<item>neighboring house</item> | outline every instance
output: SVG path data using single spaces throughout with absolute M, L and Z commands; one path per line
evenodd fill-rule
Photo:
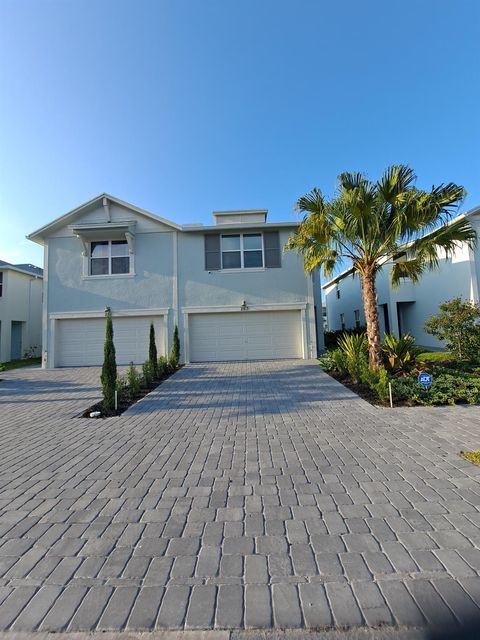
M 42 329 L 42 286 L 43 272 L 41 268 L 28 264 L 13 264 L 0 260 L 0 362 L 19 359 L 25 356 L 39 356 L 41 351 Z
M 416 285 L 406 278 L 397 288 L 391 287 L 390 272 L 394 261 L 405 259 L 402 253 L 385 262 L 377 277 L 377 298 L 381 330 L 382 334 L 391 333 L 398 335 L 409 333 L 414 336 L 419 344 L 436 349 L 442 347 L 442 343 L 432 336 L 424 332 L 424 324 L 427 318 L 437 313 L 439 304 L 454 297 L 458 297 L 475 302 L 479 302 L 480 260 L 480 243 L 472 250 L 463 243 L 449 259 L 443 254 L 438 253 L 439 263 L 438 270 L 426 271 Z M 365 318 L 360 277 L 351 269 L 347 269 L 323 285 L 327 306 L 328 325 L 329 331 L 364 326 Z M 465 214 L 477 232 L 480 242 L 480 207 L 476 207 Z
M 147 359 L 149 325 L 155 323 L 158 353 L 169 354 L 175 323 L 179 328 L 182 362 L 291 358 L 314 358 L 323 347 L 320 279 L 317 271 L 312 278 L 304 273 L 302 259 L 292 252 L 283 254 L 282 249 L 297 222 L 266 223 L 267 210 L 214 212 L 215 226 L 181 225 L 159 217 L 106 194 L 102 194 L 31 234 L 28 238 L 45 246 L 45 289 L 43 313 L 43 359 L 45 367 L 98 365 L 102 362 L 106 308 L 112 311 L 117 359 L 118 364 L 139 363 Z

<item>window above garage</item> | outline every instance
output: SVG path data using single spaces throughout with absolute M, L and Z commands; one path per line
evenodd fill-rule
M 210 272 L 216 271 L 231 272 L 242 270 L 261 270 L 281 267 L 281 254 L 279 234 L 278 230 L 260 232 L 251 230 L 243 233 L 238 232 L 222 233 L 209 233 L 204 235 L 205 245 L 205 269 Z
M 126 240 L 114 240 L 112 241 L 98 241 L 90 243 L 89 262 L 89 275 L 94 276 L 124 274 L 130 273 L 130 260 L 128 244 Z
M 246 234 L 226 234 L 221 236 L 222 269 L 237 269 L 260 268 L 264 268 L 263 243 L 263 235 L 260 233 L 250 233 Z
M 135 237 L 134 233 L 135 221 L 122 223 L 108 223 L 73 226 L 72 230 L 82 243 L 84 260 L 83 277 L 87 278 L 122 277 L 133 276 L 135 271 L 134 267 L 135 249 Z

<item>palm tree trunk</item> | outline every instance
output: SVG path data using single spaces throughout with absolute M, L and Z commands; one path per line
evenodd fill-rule
M 362 275 L 364 308 L 366 321 L 368 345 L 370 365 L 374 368 L 378 368 L 381 365 L 382 357 L 380 335 L 380 328 L 377 304 L 376 283 L 376 276 L 375 271 L 368 269 Z

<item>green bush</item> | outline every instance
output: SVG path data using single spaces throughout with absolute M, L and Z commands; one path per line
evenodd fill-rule
M 377 375 L 377 379 L 372 383 L 371 387 L 377 394 L 380 400 L 385 403 L 389 401 L 389 386 L 390 378 L 387 371 L 384 367 L 379 367 L 375 372 Z
M 155 372 L 151 362 L 147 359 L 142 366 L 143 381 L 145 388 L 149 388 L 152 384 L 155 377 Z
M 158 360 L 158 371 L 160 376 L 165 376 L 169 373 L 170 369 L 168 359 L 164 356 L 160 356 Z
M 423 405 L 438 405 L 463 403 L 476 404 L 480 402 L 480 377 L 472 375 L 460 375 L 448 369 L 439 368 L 432 371 L 433 379 L 431 386 L 427 392 L 419 385 L 416 376 L 405 378 L 394 378 L 392 381 L 393 393 L 396 400 L 401 400 Z
M 334 349 L 338 347 L 338 339 L 346 334 L 351 335 L 349 334 L 356 335 L 365 333 L 366 329 L 363 325 L 362 327 L 347 329 L 343 330 L 327 331 L 324 332 L 324 342 L 326 350 Z
M 114 334 L 111 314 L 108 310 L 106 320 L 106 324 L 104 348 L 104 358 L 101 375 L 101 379 L 103 398 L 103 404 L 106 409 L 113 409 L 115 405 L 115 395 L 117 376 L 117 370 L 115 352 L 115 348 L 113 338 Z
M 431 316 L 426 322 L 424 327 L 426 332 L 445 342 L 445 346 L 456 358 L 478 362 L 480 358 L 480 304 L 471 302 L 457 297 L 439 305 L 439 311 L 438 315 Z
M 348 372 L 348 367 L 347 358 L 344 352 L 339 348 L 331 351 L 332 359 L 334 363 L 336 371 L 342 375 L 346 375 Z
M 353 381 L 356 383 L 360 382 L 361 376 L 368 362 L 368 346 L 367 339 L 365 334 L 348 334 L 346 333 L 338 339 L 339 348 L 346 358 L 346 368 Z
M 127 382 L 130 399 L 132 401 L 136 399 L 140 393 L 141 389 L 141 376 L 132 362 L 131 362 L 127 371 Z
M 158 378 L 158 370 L 157 351 L 155 339 L 155 329 L 152 321 L 150 326 L 149 339 L 149 361 L 152 372 L 155 379 Z
M 411 371 L 416 365 L 421 349 L 414 346 L 415 338 L 407 333 L 399 338 L 394 334 L 386 334 L 382 342 L 382 349 L 384 356 L 384 365 L 393 373 L 400 373 L 405 374 Z
M 176 370 L 178 367 L 180 355 L 180 343 L 178 329 L 177 325 L 175 325 L 173 337 L 172 346 L 169 362 L 172 369 Z

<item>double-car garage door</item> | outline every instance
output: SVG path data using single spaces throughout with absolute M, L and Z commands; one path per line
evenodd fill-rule
M 303 346 L 301 312 L 297 310 L 282 311 L 255 311 L 188 314 L 189 362 L 303 358 Z M 55 366 L 86 366 L 101 365 L 103 361 L 103 348 L 105 333 L 105 318 L 100 318 L 57 319 L 55 331 Z M 114 317 L 113 322 L 117 364 L 142 363 L 148 358 L 149 330 L 152 320 L 155 327 L 158 354 L 165 353 L 165 329 L 163 317 L 134 316 Z M 183 356 L 185 345 L 181 344 L 181 349 Z
M 189 346 L 191 362 L 273 359 L 292 358 L 302 358 L 302 335 L 300 311 L 254 311 L 219 313 L 206 313 L 189 315 Z
M 80 319 L 63 319 L 57 321 L 56 334 L 56 366 L 82 366 L 101 365 L 103 361 L 103 347 L 105 336 L 105 318 L 82 318 Z M 160 354 L 164 353 L 164 322 L 162 317 L 134 316 L 136 317 L 113 317 L 114 341 L 116 352 L 117 364 L 142 363 L 148 358 L 149 332 L 151 322 L 154 322 L 157 348 Z

